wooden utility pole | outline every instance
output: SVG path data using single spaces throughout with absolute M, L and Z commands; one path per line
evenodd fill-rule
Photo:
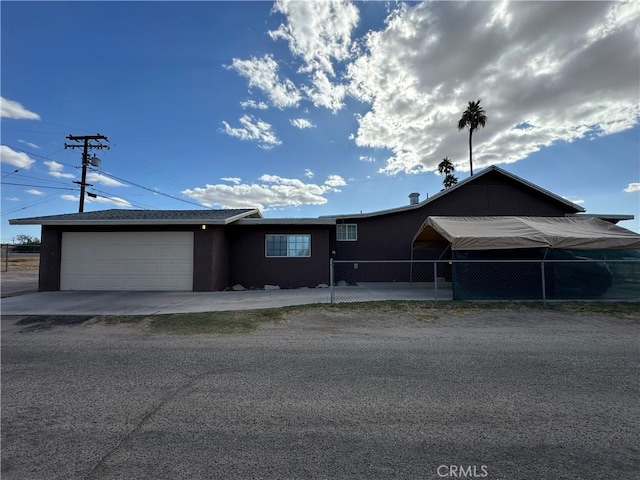
M 78 148 L 83 148 L 82 163 L 82 176 L 80 182 L 72 182 L 80 185 L 79 213 L 84 212 L 84 206 L 85 186 L 93 186 L 86 183 L 86 179 L 87 167 L 89 163 L 89 158 L 88 153 L 90 149 L 108 149 L 111 147 L 100 143 L 100 140 L 108 141 L 107 137 L 99 134 L 94 135 L 84 136 L 77 136 L 69 135 L 66 137 L 68 140 L 83 143 L 69 144 L 65 143 L 64 145 L 65 149 L 69 148 L 73 149 Z

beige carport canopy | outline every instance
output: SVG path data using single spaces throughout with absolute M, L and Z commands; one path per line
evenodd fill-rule
M 502 249 L 547 248 L 574 250 L 607 250 L 611 249 L 622 250 L 640 249 L 640 235 L 634 232 L 593 217 L 519 217 L 513 216 L 467 217 L 430 216 L 422 225 L 413 240 L 412 248 L 434 248 L 450 242 L 452 250 L 479 250 Z

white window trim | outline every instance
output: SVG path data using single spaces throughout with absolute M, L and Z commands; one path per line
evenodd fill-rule
M 280 234 L 275 233 L 273 234 L 265 234 L 265 248 L 264 252 L 265 258 L 311 258 L 312 247 L 311 243 L 312 239 L 312 235 L 308 233 L 300 233 L 290 234 L 292 233 Z M 309 254 L 304 256 L 292 256 L 286 255 L 284 256 L 268 255 L 267 248 L 267 238 L 274 236 L 286 236 L 287 238 L 293 236 L 307 236 L 309 239 Z
M 337 224 L 336 227 L 336 240 L 339 241 L 357 241 L 358 237 L 357 225 L 356 223 L 352 223 L 348 224 L 344 223 L 346 224 Z M 355 238 L 344 238 L 342 239 L 338 237 L 338 230 L 340 226 L 344 226 L 345 228 L 345 236 L 348 237 L 348 227 L 350 226 L 354 226 L 355 228 Z

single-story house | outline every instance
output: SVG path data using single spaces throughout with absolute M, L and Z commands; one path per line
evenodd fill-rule
M 68 290 L 160 290 L 217 291 L 239 284 L 261 288 L 265 285 L 276 285 L 286 288 L 329 284 L 329 260 L 401 260 L 442 258 L 445 251 L 441 248 L 414 249 L 413 240 L 427 218 L 433 216 L 493 217 L 498 216 L 555 217 L 586 217 L 583 208 L 500 168 L 492 166 L 425 200 L 419 201 L 419 194 L 411 194 L 409 204 L 402 207 L 371 213 L 329 216 L 312 219 L 264 219 L 258 209 L 212 210 L 112 210 L 25 218 L 10 220 L 11 225 L 42 225 L 39 289 L 43 291 Z M 612 223 L 632 219 L 632 215 L 603 215 L 597 217 Z

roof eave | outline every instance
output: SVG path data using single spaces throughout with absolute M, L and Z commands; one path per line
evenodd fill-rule
M 335 218 L 258 218 L 244 218 L 235 222 L 236 225 L 245 225 L 243 226 L 252 225 L 335 225 Z

